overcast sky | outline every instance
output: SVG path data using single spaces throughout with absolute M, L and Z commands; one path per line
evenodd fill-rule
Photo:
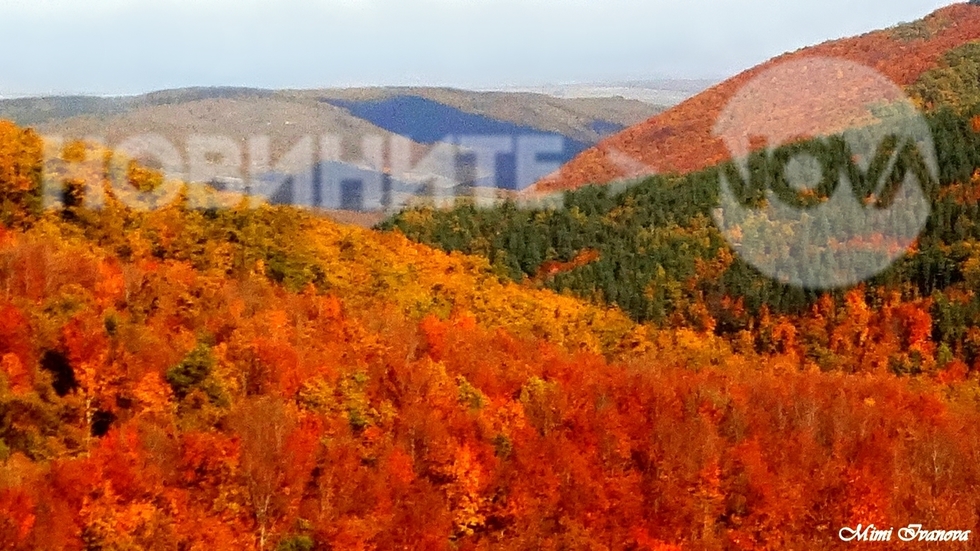
M 354 85 L 444 85 L 480 88 L 670 78 L 722 78 L 781 53 L 826 40 L 913 20 L 951 2 L 935 0 L 451 0 L 0 0 L 0 95 L 87 93 L 92 94 L 131 94 L 166 88 L 200 85 L 308 88 Z

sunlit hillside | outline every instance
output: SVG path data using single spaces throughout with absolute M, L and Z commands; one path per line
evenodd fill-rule
M 774 347 L 758 351 L 749 332 L 742 346 L 713 335 L 709 327 L 643 326 L 621 313 L 523 283 L 506 283 L 506 270 L 479 257 L 442 253 L 399 236 L 340 226 L 287 207 L 190 208 L 194 190 L 187 190 L 172 204 L 143 212 L 125 208 L 118 194 L 150 193 L 161 184 L 159 174 L 130 164 L 124 189 L 104 185 L 99 193 L 79 187 L 78 161 L 98 172 L 107 153 L 71 143 L 52 166 L 41 165 L 41 146 L 34 132 L 0 124 L 0 290 L 0 548 L 16 550 L 63 549 L 580 549 L 834 549 L 836 526 L 939 518 L 976 531 L 980 386 L 949 365 L 940 376 L 898 377 L 886 370 L 847 374 L 852 357 L 841 347 L 841 371 L 802 367 L 790 325 L 759 326 Z M 827 333 L 836 346 L 852 346 L 868 340 L 867 307 L 858 295 L 848 296 L 847 323 Z M 891 311 L 898 335 L 925 353 L 934 350 L 916 310 Z
M 733 77 L 644 122 L 606 139 L 568 163 L 557 173 L 534 184 L 533 193 L 544 193 L 574 189 L 589 184 L 602 184 L 633 177 L 632 171 L 641 166 L 644 173 L 686 173 L 707 168 L 727 160 L 731 156 L 721 137 L 715 134 L 714 127 L 726 105 L 744 86 L 765 71 L 784 64 L 824 58 L 849 60 L 876 71 L 899 86 L 914 92 L 914 86 L 926 72 L 946 65 L 945 57 L 952 51 L 980 40 L 980 6 L 959 2 L 939 10 L 920 20 L 855 37 L 836 40 L 782 55 Z M 756 112 L 758 119 L 807 120 L 828 115 L 809 111 L 771 113 L 766 106 Z

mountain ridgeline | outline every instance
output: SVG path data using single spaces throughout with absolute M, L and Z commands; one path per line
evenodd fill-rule
M 630 176 L 628 166 L 618 161 L 624 156 L 661 174 L 684 173 L 709 168 L 725 161 L 730 154 L 723 139 L 714 133 L 715 126 L 727 104 L 757 77 L 772 69 L 810 60 L 839 60 L 870 69 L 903 89 L 922 83 L 923 75 L 949 63 L 948 55 L 980 39 L 980 7 L 965 3 L 957 3 L 938 10 L 922 19 L 858 36 L 834 40 L 778 56 L 767 62 L 747 70 L 643 122 L 602 140 L 567 164 L 556 174 L 543 179 L 533 186 L 534 193 L 568 190 L 590 184 L 603 184 Z M 770 120 L 779 120 L 785 117 L 807 122 L 820 118 L 821 112 L 801 111 L 791 102 L 765 113 Z M 951 94 L 952 90 L 942 87 L 933 87 L 935 94 Z M 969 78 L 962 80 L 965 87 L 970 85 Z
M 31 126 L 45 136 L 100 141 L 111 150 L 137 136 L 163 138 L 182 155 L 183 179 L 226 185 L 232 181 L 249 192 L 265 185 L 272 202 L 315 208 L 380 213 L 396 209 L 417 196 L 434 195 L 428 182 L 440 181 L 442 187 L 522 189 L 604 137 L 663 110 L 658 106 L 621 98 L 558 98 L 532 93 L 480 92 L 435 88 L 380 88 L 333 90 L 269 90 L 219 87 L 170 90 L 131 97 L 55 97 L 0 100 L 0 117 Z M 203 140 L 223 144 L 208 157 L 221 162 L 202 163 L 193 149 Z M 451 157 L 441 147 L 457 144 L 460 149 Z M 490 162 L 479 161 L 479 155 L 490 157 Z M 483 151 L 487 138 L 494 144 Z M 303 149 L 313 139 L 312 150 Z

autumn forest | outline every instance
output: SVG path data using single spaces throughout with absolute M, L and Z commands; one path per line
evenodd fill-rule
M 736 174 L 725 161 L 663 174 L 626 187 L 588 186 L 563 192 L 558 209 L 525 209 L 510 201 L 489 209 L 464 202 L 448 210 L 423 205 L 395 214 L 372 230 L 337 224 L 307 209 L 238 202 L 228 208 L 202 207 L 201 193 L 218 206 L 222 192 L 186 186 L 171 204 L 145 211 L 129 208 L 105 178 L 115 153 L 81 142 L 65 143 L 52 162 L 37 131 L 0 121 L 0 550 L 286 551 L 395 549 L 714 550 L 846 549 L 837 532 L 844 526 L 924 526 L 972 531 L 970 544 L 942 543 L 943 548 L 973 548 L 980 531 L 980 75 L 980 26 L 955 31 L 973 38 L 932 57 L 906 90 L 926 116 L 939 156 L 939 179 L 924 186 L 933 211 L 913 250 L 872 280 L 832 291 L 807 290 L 771 280 L 737 256 L 711 221 L 720 173 Z M 772 156 L 756 151 L 743 190 L 746 202 L 773 180 Z M 160 173 L 129 161 L 125 177 L 135 191 L 160 186 Z M 924 48 L 937 30 L 923 23 L 901 40 Z M 826 164 L 847 162 L 821 149 Z M 924 544 L 891 542 L 891 548 L 922 548 Z

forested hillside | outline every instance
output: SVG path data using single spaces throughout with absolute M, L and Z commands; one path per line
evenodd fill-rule
M 980 107 L 980 88 L 976 76 L 977 42 L 952 50 L 910 89 L 914 99 L 926 108 L 938 160 L 938 182 L 912 161 L 899 161 L 891 177 L 898 183 L 910 172 L 918 173 L 932 212 L 913 249 L 882 274 L 860 286 L 828 293 L 780 283 L 762 274 L 738 256 L 716 226 L 711 213 L 719 204 L 719 176 L 737 183 L 742 203 L 757 204 L 779 181 L 790 153 L 807 152 L 819 160 L 825 174 L 850 174 L 856 183 L 862 176 L 845 149 L 830 147 L 825 140 L 796 143 L 771 151 L 756 151 L 747 162 L 751 174 L 745 181 L 732 162 L 684 175 L 651 177 L 637 184 L 587 187 L 564 194 L 561 209 L 527 209 L 508 204 L 487 210 L 464 204 L 452 210 L 414 209 L 386 221 L 383 227 L 446 250 L 486 256 L 501 275 L 619 307 L 639 322 L 652 322 L 661 327 L 688 327 L 712 332 L 734 343 L 749 343 L 758 351 L 794 349 L 804 366 L 855 371 L 881 365 L 898 373 L 942 370 L 945 366 L 980 365 L 980 299 L 977 295 L 980 233 Z M 850 325 L 855 304 L 872 312 L 870 332 L 879 331 L 881 336 L 856 353 L 875 359 L 859 360 L 833 334 L 836 324 Z M 554 271 L 546 268 L 572 260 L 584 251 L 594 251 L 591 262 Z M 871 198 L 871 188 L 863 184 L 854 190 L 865 203 Z M 928 352 L 918 350 L 911 333 L 929 340 Z M 793 327 L 792 335 L 774 338 L 772 327 Z M 833 241 L 823 250 L 806 252 L 813 258 L 828 258 Z M 772 251 L 787 258 L 802 255 L 802 250 Z M 911 324 L 926 324 L 918 331 L 896 329 Z M 832 227 L 846 226 L 847 220 L 829 221 Z
M 663 302 L 670 319 L 642 326 L 620 312 L 524 284 L 502 282 L 514 267 L 509 261 L 442 253 L 397 235 L 342 227 L 294 209 L 228 205 L 228 197 L 210 196 L 211 207 L 187 187 L 173 203 L 146 211 L 126 209 L 118 195 L 158 189 L 161 176 L 130 163 L 124 190 L 103 181 L 100 193 L 79 188 L 78 160 L 101 172 L 112 153 L 69 143 L 58 162 L 44 166 L 37 134 L 2 122 L 0 136 L 0 548 L 16 550 L 586 549 L 836 549 L 836 528 L 874 522 L 883 525 L 939 519 L 956 529 L 977 530 L 980 472 L 980 386 L 957 359 L 965 352 L 940 347 L 931 332 L 930 302 L 883 295 L 880 308 L 856 290 L 839 303 L 823 298 L 804 325 L 764 312 L 732 340 L 675 268 L 666 263 L 662 288 L 674 302 Z M 731 263 L 722 250 L 712 252 L 711 230 L 677 231 L 697 214 L 671 219 L 659 239 L 681 239 L 706 250 L 702 258 L 690 257 L 700 274 L 723 273 Z M 539 278 L 565 269 L 584 270 L 609 260 L 606 242 L 595 240 L 600 248 L 545 267 Z M 583 194 L 566 219 L 588 227 L 610 210 Z M 900 353 L 923 366 L 923 375 L 901 378 L 876 363 Z M 808 338 L 824 338 L 830 363 L 810 363 L 800 350 Z M 967 292 L 950 296 L 952 312 L 968 312 L 972 298 Z M 505 231 L 516 259 L 521 236 Z M 59 183 L 42 194 L 42 181 Z
M 684 173 L 705 169 L 725 161 L 730 155 L 722 139 L 713 130 L 725 107 L 748 83 L 765 72 L 779 65 L 824 58 L 850 61 L 874 70 L 902 88 L 918 83 L 925 73 L 942 65 L 948 53 L 980 39 L 980 6 L 970 2 L 949 5 L 920 20 L 854 37 L 835 40 L 782 55 L 737 75 L 663 113 L 604 140 L 563 166 L 557 174 L 539 181 L 533 188 L 536 194 L 574 189 L 589 184 L 604 184 L 633 176 L 632 171 L 638 164 L 647 173 Z M 796 107 L 790 105 L 776 113 L 766 108 L 758 111 L 758 118 L 770 120 L 798 116 L 816 118 L 821 113 L 802 111 L 790 113 Z
M 980 93 L 975 42 L 939 54 L 907 90 L 926 114 L 939 157 L 937 179 L 897 143 L 880 150 L 898 155 L 890 185 L 911 171 L 920 179 L 933 211 L 913 250 L 872 281 L 830 292 L 805 290 L 766 278 L 738 256 L 713 223 L 721 174 L 731 180 L 743 205 L 758 205 L 779 180 L 789 150 L 810 152 L 825 169 L 850 174 L 865 206 L 888 201 L 872 192 L 879 170 L 860 171 L 841 140 L 811 141 L 753 154 L 746 178 L 730 163 L 623 186 L 589 187 L 565 193 L 562 208 L 414 208 L 386 221 L 381 232 L 341 226 L 297 208 L 257 205 L 248 197 L 181 183 L 171 195 L 163 175 L 93 146 L 71 142 L 46 158 L 37 132 L 0 121 L 0 550 L 225 550 L 552 549 L 719 550 L 850 549 L 837 532 L 841 527 L 923 525 L 926 530 L 971 530 L 970 547 L 980 526 L 980 167 Z M 959 33 L 940 18 L 889 31 L 904 41 Z M 833 190 L 820 188 L 800 200 L 817 205 Z

